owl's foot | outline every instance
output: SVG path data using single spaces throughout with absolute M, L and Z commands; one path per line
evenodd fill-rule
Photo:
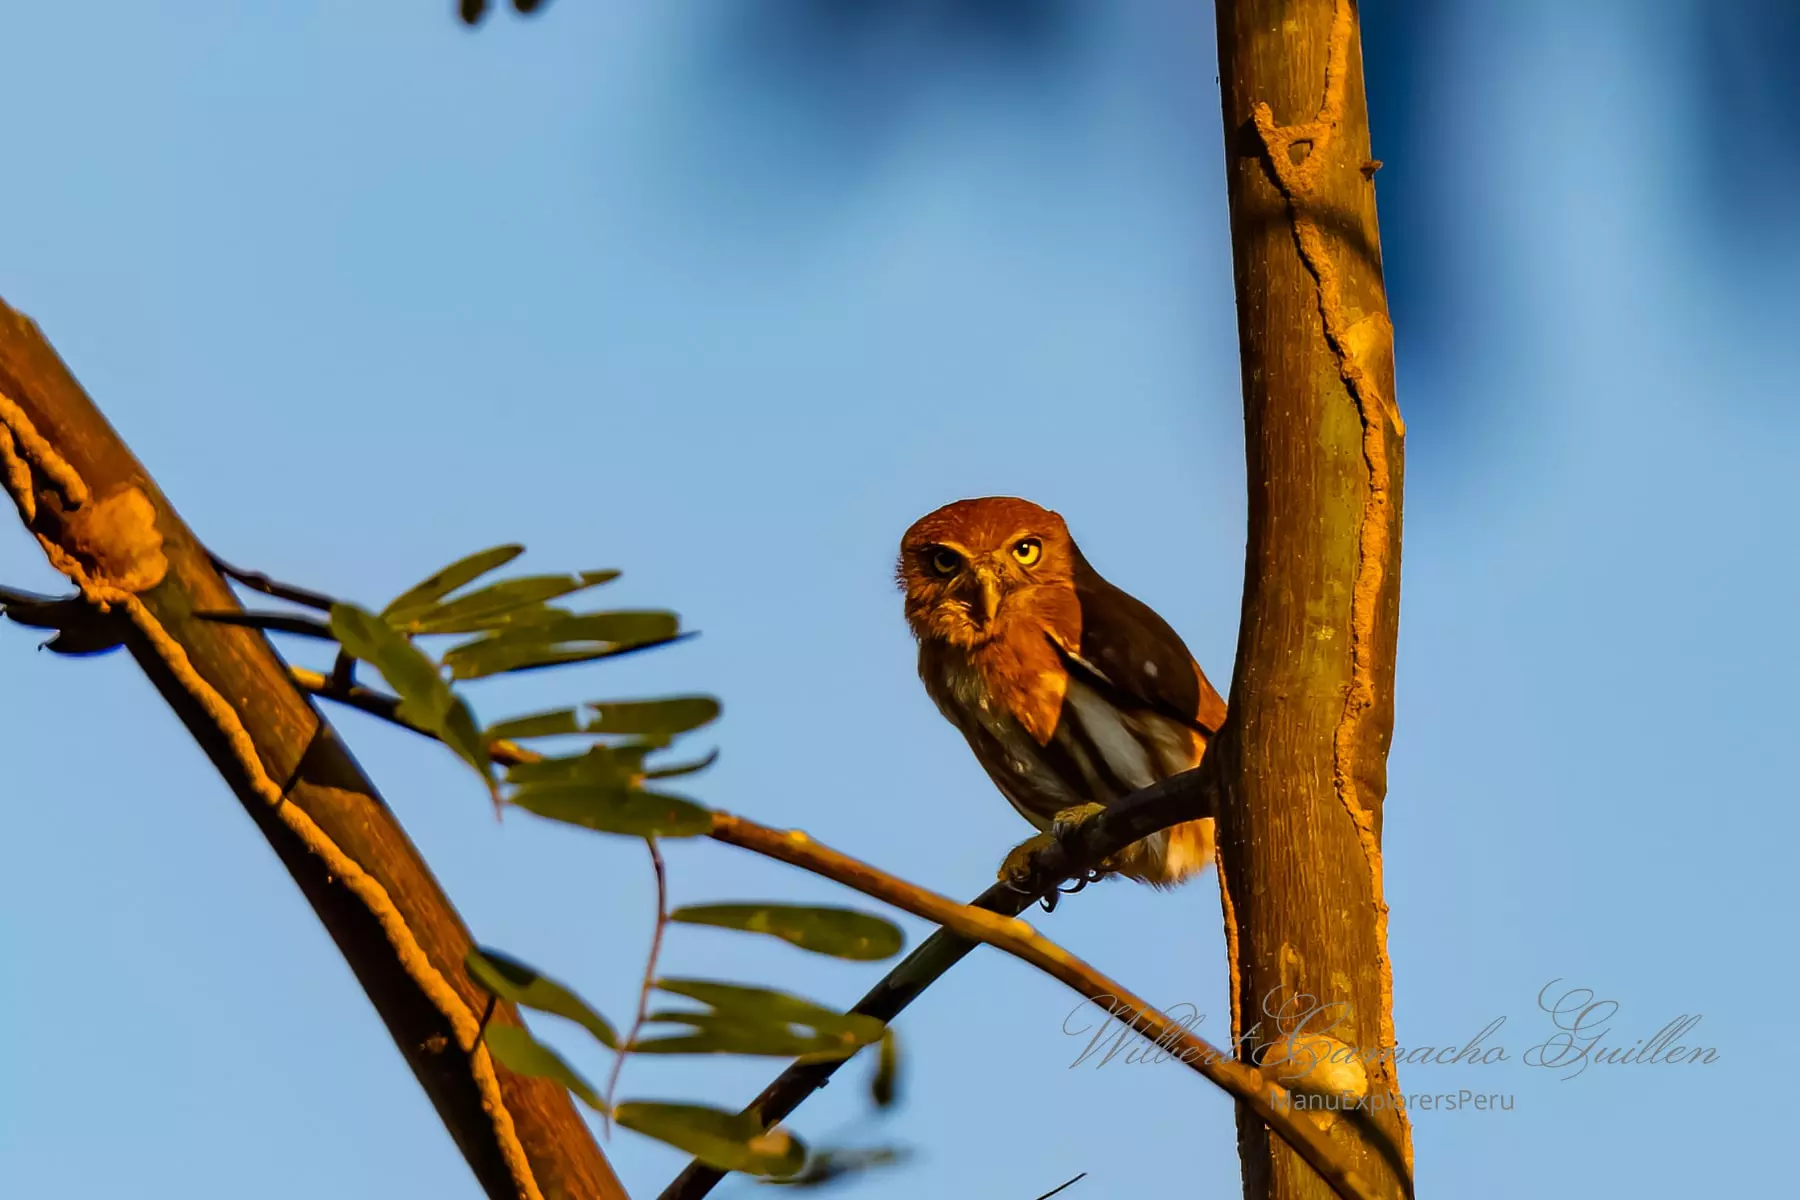
M 1036 873 L 1036 861 L 1039 855 L 1051 846 L 1061 844 L 1066 852 L 1070 840 L 1078 835 L 1082 825 L 1106 810 L 1102 804 L 1091 803 L 1064 809 L 1055 814 L 1049 831 L 1037 834 L 1023 842 L 1007 854 L 997 875 L 1000 881 L 1020 892 L 1029 890 L 1029 883 Z M 1074 893 L 1108 872 L 1110 866 L 1104 862 L 1098 870 L 1090 870 L 1065 890 Z M 1043 898 L 1045 911 L 1054 910 L 1056 893 L 1052 891 Z
M 1086 822 L 1105 812 L 1105 806 L 1098 803 L 1088 803 L 1082 805 L 1070 807 L 1057 812 L 1053 818 L 1050 833 L 1056 840 L 1065 842 L 1077 833 Z
M 1029 882 L 1034 873 L 1035 862 L 1039 854 L 1057 842 L 1051 833 L 1037 833 L 1008 852 L 998 871 L 998 880 L 1017 891 L 1027 891 Z

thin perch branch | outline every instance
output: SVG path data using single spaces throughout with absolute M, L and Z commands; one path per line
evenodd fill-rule
M 206 611 L 193 614 L 196 619 L 209 622 L 251 628 L 266 632 L 278 632 L 318 640 L 335 641 L 336 637 L 328 623 L 312 618 L 284 612 L 262 611 Z
M 934 948 L 942 930 L 902 963 L 896 974 L 915 962 L 928 961 L 936 972 L 910 989 L 893 1009 L 895 1013 L 930 980 L 943 973 L 977 943 L 985 943 L 1035 966 L 1110 1013 L 1121 1010 L 1135 1014 L 1128 1027 L 1165 1050 L 1259 1115 L 1346 1200 L 1370 1200 L 1379 1195 L 1361 1176 L 1338 1163 L 1332 1143 L 1274 1075 L 1233 1059 L 1016 917 L 1036 897 L 997 885 L 982 897 L 1000 907 L 1015 905 L 1011 913 L 962 904 L 823 845 L 800 831 L 776 829 L 715 809 L 710 837 L 830 879 L 953 931 L 959 947 L 948 937 Z M 1203 766 L 1143 789 L 1084 827 L 1072 857 L 1057 846 L 1040 856 L 1040 874 L 1058 873 L 1036 895 L 1062 880 L 1084 876 L 1087 865 L 1149 834 L 1204 811 L 1210 782 Z M 662 1193 L 662 1200 L 703 1196 L 720 1176 L 690 1169 Z M 431 737 L 393 715 L 399 701 L 364 690 L 357 707 Z M 494 742 L 489 751 L 496 762 L 534 761 L 540 755 L 512 743 Z M 333 698 L 328 679 L 297 671 L 292 674 L 300 686 L 317 683 L 321 697 Z M 757 1108 L 767 1127 L 787 1114 Z M 829 1072 L 794 1097 L 794 1104 L 823 1083 Z M 1100 839 L 1118 844 L 1106 850 Z
M 1059 846 L 1040 856 L 1039 875 L 1027 893 L 996 885 L 971 905 L 963 905 L 821 845 L 799 831 L 776 830 L 730 813 L 715 812 L 711 837 L 815 873 L 943 926 L 853 1009 L 889 1022 L 910 1000 L 981 942 L 1032 964 L 1110 1012 L 1120 1006 L 1137 1015 L 1128 1025 L 1258 1113 L 1346 1200 L 1363 1200 L 1374 1195 L 1360 1176 L 1335 1162 L 1331 1144 L 1304 1115 L 1296 1115 L 1288 1088 L 1254 1066 L 1233 1061 L 1016 917 L 1037 897 L 1051 893 L 1062 882 L 1086 877 L 1089 865 L 1143 837 L 1208 810 L 1209 785 L 1202 767 L 1139 791 L 1086 827 L 1068 854 Z M 288 678 L 302 691 L 346 704 L 426 737 L 435 735 L 401 718 L 396 697 L 302 668 L 288 667 Z M 836 1064 L 794 1064 L 753 1106 L 766 1125 L 773 1125 L 828 1079 Z M 721 1176 L 712 1169 L 694 1163 L 663 1192 L 663 1200 L 682 1200 L 705 1195 Z M 542 756 L 509 740 L 490 743 L 490 756 L 503 766 L 534 761 Z M 659 893 L 658 943 L 666 915 L 666 881 L 657 855 Z M 303 594 L 330 601 L 316 593 L 255 576 L 288 597 Z M 624 1050 L 613 1067 L 615 1081 Z
M 1134 1014 L 1127 1026 L 1237 1099 L 1274 1129 L 1344 1200 L 1369 1200 L 1378 1195 L 1397 1195 L 1376 1190 L 1364 1176 L 1341 1163 L 1335 1146 L 1302 1106 L 1293 1105 L 1293 1093 L 1270 1073 L 1230 1057 L 1019 919 L 959 903 L 821 845 L 800 832 L 774 830 L 729 814 L 715 812 L 712 837 L 816 873 L 1019 958 L 1070 987 L 1110 1014 L 1121 1010 Z M 666 1189 L 661 1200 L 675 1200 Z
M 650 996 L 658 976 L 657 969 L 662 945 L 669 918 L 668 886 L 666 866 L 655 838 L 645 838 L 654 872 L 656 899 L 656 921 L 648 954 L 636 1012 L 631 1026 L 615 1055 L 604 1096 L 605 1104 L 603 1115 L 609 1126 L 618 1082 L 625 1059 L 635 1045 L 648 1015 Z
M 337 602 L 332 597 L 301 587 L 275 580 L 264 574 L 234 566 L 208 550 L 208 558 L 215 569 L 227 577 L 253 590 L 305 607 L 328 613 Z

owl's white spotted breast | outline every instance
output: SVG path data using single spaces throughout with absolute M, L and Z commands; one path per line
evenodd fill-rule
M 998 789 L 1030 823 L 1046 829 L 1057 811 L 1091 802 L 1106 803 L 1198 763 L 1202 747 L 1193 731 L 1149 711 L 1125 712 L 1077 679 L 1069 679 L 1058 721 L 1047 746 L 1040 746 L 1016 717 L 992 700 L 974 664 L 958 659 L 943 663 L 939 670 L 923 677 L 927 690 L 944 716 L 962 732 Z
M 975 667 L 965 659 L 953 658 L 942 663 L 939 671 L 921 671 L 927 691 L 945 718 L 962 733 L 993 782 L 1018 812 L 1039 829 L 1048 828 L 1054 813 L 1084 800 L 1073 798 L 1046 761 L 1041 749 L 1021 723 L 1009 712 L 991 700 L 985 684 Z

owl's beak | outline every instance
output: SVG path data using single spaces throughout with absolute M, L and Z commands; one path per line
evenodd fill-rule
M 984 627 L 991 625 L 1001 602 L 1001 594 L 1000 581 L 996 573 L 984 567 L 976 567 L 975 573 L 979 588 L 979 599 L 976 608 L 980 616 L 979 624 Z

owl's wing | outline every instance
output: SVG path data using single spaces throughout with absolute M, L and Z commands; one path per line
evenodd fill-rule
M 1124 708 L 1147 708 L 1210 737 L 1224 721 L 1226 704 L 1204 675 L 1178 634 L 1149 606 L 1107 582 L 1088 563 L 1078 558 L 1073 579 L 1081 611 L 1081 645 L 1075 648 L 1053 634 L 1051 640 L 1068 669 Z

